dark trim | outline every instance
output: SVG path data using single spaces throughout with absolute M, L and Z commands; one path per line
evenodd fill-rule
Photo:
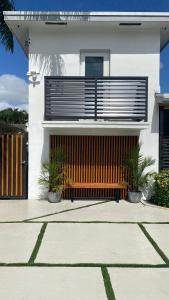
M 143 24 L 140 22 L 134 22 L 136 23 L 132 22 L 122 22 L 118 24 L 120 25 L 118 26 L 140 26 Z
M 162 164 L 161 151 L 162 151 L 161 146 L 161 138 L 163 135 L 163 127 L 164 115 L 164 111 L 163 107 L 160 106 L 159 109 L 159 172 L 162 168 Z
M 148 76 L 100 76 L 96 77 L 90 76 L 44 76 L 44 78 L 53 79 L 61 80 L 65 79 L 69 79 L 84 80 L 84 79 L 88 80 L 96 78 L 96 79 L 103 80 L 107 79 L 122 80 L 144 80 L 148 78 Z
M 48 116 L 44 119 L 47 121 L 65 120 L 69 120 L 78 121 L 80 119 L 91 119 L 93 120 L 94 119 L 93 115 L 92 117 L 86 116 L 88 117 L 75 117 L 71 116 L 73 117 L 65 116 L 57 116 L 53 115 L 50 117 Z M 128 118 L 130 117 L 101 117 L 97 116 L 97 119 L 114 120 L 122 120 L 120 121 L 125 120 L 123 121 L 129 120 L 133 120 L 137 121 L 138 119 L 138 117 Z
M 46 25 L 67 25 L 67 22 L 45 22 Z
M 147 123 L 148 119 L 148 77 L 146 77 L 146 101 L 147 99 L 146 104 L 146 113 L 145 120 Z
M 159 108 L 159 170 L 169 170 L 169 135 L 166 135 L 165 131 L 164 133 L 164 122 L 166 118 L 168 118 L 169 117 L 165 115 L 166 110 L 168 111 L 168 107 L 167 110 L 165 107 L 161 106 Z
M 95 79 L 95 121 L 97 121 L 97 79 Z

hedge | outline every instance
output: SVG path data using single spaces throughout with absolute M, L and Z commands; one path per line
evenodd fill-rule
M 154 203 L 160 206 L 169 207 L 169 170 L 163 170 L 156 174 L 155 173 L 154 179 L 155 177 L 154 194 L 153 199 Z

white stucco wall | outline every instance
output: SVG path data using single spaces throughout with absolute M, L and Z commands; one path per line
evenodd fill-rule
M 113 30 L 113 26 L 109 28 L 96 26 L 94 28 L 89 26 L 76 29 L 62 28 L 56 29 L 52 28 L 43 30 L 39 27 L 39 29 L 33 29 L 30 33 L 29 67 L 29 71 L 36 71 L 40 73 L 37 78 L 38 82 L 34 85 L 30 82 L 29 89 L 29 188 L 29 198 L 32 199 L 43 197 L 42 191 L 38 184 L 41 162 L 48 160 L 49 146 L 49 130 L 42 128 L 42 123 L 44 119 L 44 75 L 80 75 L 80 51 L 85 49 L 92 50 L 110 50 L 110 76 L 148 76 L 149 80 L 148 99 L 148 121 L 150 125 L 148 129 L 141 131 L 140 136 L 140 140 L 142 143 L 142 150 L 144 154 L 153 156 L 156 160 L 155 170 L 158 170 L 158 109 L 155 103 L 154 93 L 159 90 L 159 67 L 160 35 L 157 29 L 141 29 L 119 29 Z M 99 130 L 95 129 L 95 133 L 99 135 Z M 126 135 L 130 135 L 130 131 L 126 131 Z M 68 133 L 65 128 L 64 134 Z M 56 134 L 58 133 L 56 127 Z

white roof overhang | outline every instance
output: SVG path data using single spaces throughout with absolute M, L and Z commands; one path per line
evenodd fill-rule
M 139 12 L 72 12 L 51 12 L 19 11 L 4 11 L 4 17 L 5 21 L 10 29 L 16 37 L 26 54 L 28 53 L 29 35 L 29 30 L 36 27 L 39 28 L 39 27 L 43 30 L 48 25 L 56 25 L 55 28 L 58 27 L 58 30 L 62 30 L 65 24 L 67 29 L 72 26 L 72 28 L 82 26 L 107 26 L 117 28 L 126 28 L 126 30 L 130 30 L 133 28 L 143 28 L 141 29 L 155 28 L 160 31 L 160 35 L 161 39 L 160 45 L 161 51 L 169 41 L 169 13 Z M 51 28 L 55 26 L 50 26 Z

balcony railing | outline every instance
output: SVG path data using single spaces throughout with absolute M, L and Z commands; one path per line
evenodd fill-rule
M 98 120 L 99 119 L 120 120 L 143 121 L 147 121 L 148 84 L 148 77 L 99 77 L 95 78 L 91 77 L 55 77 L 47 76 L 45 79 L 45 120 L 67 120 L 90 119 Z

